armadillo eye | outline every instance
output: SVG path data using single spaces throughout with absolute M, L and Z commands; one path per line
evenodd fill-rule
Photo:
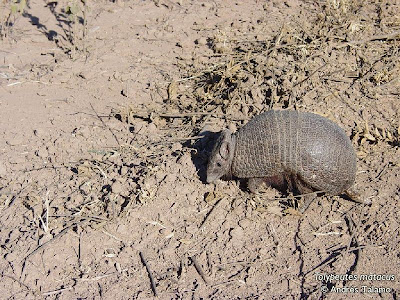
M 217 166 L 220 167 L 222 166 L 221 163 L 217 162 Z

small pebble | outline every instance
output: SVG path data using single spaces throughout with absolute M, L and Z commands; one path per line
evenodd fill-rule
M 46 148 L 44 147 L 40 148 L 40 149 L 36 151 L 36 155 L 42 158 L 47 158 L 48 156 L 48 152 Z
M 112 189 L 113 193 L 117 194 L 121 194 L 123 192 L 124 188 L 121 182 L 119 181 L 115 181 L 112 185 Z
M 201 37 L 194 42 L 197 44 L 203 46 L 207 44 L 207 38 L 203 37 Z
M 182 144 L 180 143 L 174 143 L 171 148 L 171 151 L 174 152 L 182 150 Z

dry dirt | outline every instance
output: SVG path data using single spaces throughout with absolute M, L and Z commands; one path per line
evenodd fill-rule
M 400 299 L 400 237 L 400 102 L 400 1 L 315 0 L 221 1 L 156 0 L 152 1 L 29 1 L 28 6 L 5 0 L 0 4 L 0 191 L 1 299 L 150 299 L 156 294 L 162 299 Z M 293 210 L 293 197 L 270 189 L 262 196 L 249 194 L 245 184 L 235 180 L 205 184 L 205 166 L 217 131 L 226 127 L 239 128 L 254 115 L 271 108 L 309 111 L 321 114 L 337 122 L 350 136 L 357 153 L 358 172 L 355 187 L 363 204 L 356 203 L 343 196 L 320 196 L 301 217 Z

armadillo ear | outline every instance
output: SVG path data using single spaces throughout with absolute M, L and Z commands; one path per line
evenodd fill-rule
M 219 153 L 224 160 L 228 159 L 229 155 L 230 147 L 228 142 L 223 142 L 221 145 L 219 152 Z

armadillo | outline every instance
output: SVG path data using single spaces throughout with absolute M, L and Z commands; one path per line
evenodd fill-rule
M 234 134 L 228 129 L 222 131 L 211 153 L 207 168 L 207 183 L 213 182 L 226 175 L 249 179 L 248 187 L 251 192 L 256 192 L 259 186 L 265 182 L 273 186 L 284 186 L 301 192 L 320 191 L 332 195 L 336 195 L 344 192 L 352 186 L 355 180 L 356 168 L 356 156 L 350 140 L 342 128 L 330 120 L 319 115 L 307 112 L 271 110 L 256 116 Z

